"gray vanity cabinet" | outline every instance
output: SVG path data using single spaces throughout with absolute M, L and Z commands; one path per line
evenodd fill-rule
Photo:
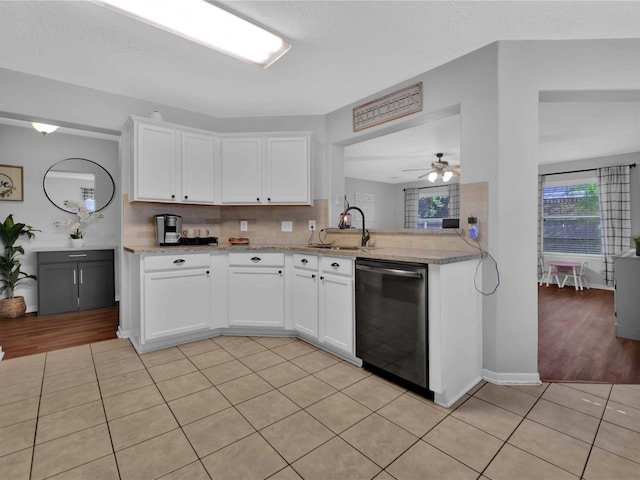
M 46 315 L 115 306 L 114 257 L 114 251 L 110 249 L 102 250 L 80 250 L 37 252 L 38 269 L 38 315 Z

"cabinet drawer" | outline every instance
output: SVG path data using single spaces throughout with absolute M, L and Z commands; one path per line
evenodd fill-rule
M 261 266 L 284 267 L 284 253 L 252 251 L 254 252 L 241 252 L 229 253 L 229 266 Z
M 103 260 L 112 260 L 114 256 L 114 251 L 110 249 L 108 250 L 75 250 L 44 252 L 38 252 L 37 257 L 39 263 L 51 263 L 74 262 L 96 261 Z
M 328 273 L 334 273 L 344 275 L 353 276 L 353 262 L 350 258 L 342 257 L 332 257 L 328 256 L 326 257 L 322 257 L 321 262 L 321 271 Z
M 171 270 L 195 268 L 209 268 L 210 264 L 210 254 L 185 254 L 181 255 L 177 254 L 175 255 L 159 255 L 149 256 L 144 259 L 144 268 L 145 272 L 160 270 Z
M 318 269 L 318 257 L 315 255 L 308 255 L 304 254 L 294 253 L 293 257 L 294 263 L 294 267 L 301 269 L 317 271 Z

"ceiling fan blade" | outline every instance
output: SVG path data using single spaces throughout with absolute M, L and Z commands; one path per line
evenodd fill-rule
M 403 172 L 420 171 L 427 170 L 427 168 L 426 168 L 421 168 L 417 169 L 407 169 L 401 171 Z
M 427 172 L 429 173 L 426 173 L 416 178 L 421 179 L 428 176 L 431 172 Z

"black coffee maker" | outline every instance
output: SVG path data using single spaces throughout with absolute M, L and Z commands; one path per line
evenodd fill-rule
M 178 215 L 168 214 L 154 215 L 154 221 L 156 233 L 156 245 L 163 246 L 180 245 L 181 234 L 182 230 L 182 217 Z

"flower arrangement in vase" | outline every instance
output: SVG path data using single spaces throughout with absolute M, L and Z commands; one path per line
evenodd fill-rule
M 78 216 L 78 220 L 69 219 L 59 222 L 54 222 L 54 226 L 58 228 L 71 229 L 70 237 L 71 245 L 74 247 L 79 247 L 83 246 L 85 232 L 81 230 L 81 223 L 88 223 L 99 218 L 103 218 L 103 214 L 98 212 L 90 212 L 86 207 L 79 204 L 78 202 L 67 200 L 63 204 Z

